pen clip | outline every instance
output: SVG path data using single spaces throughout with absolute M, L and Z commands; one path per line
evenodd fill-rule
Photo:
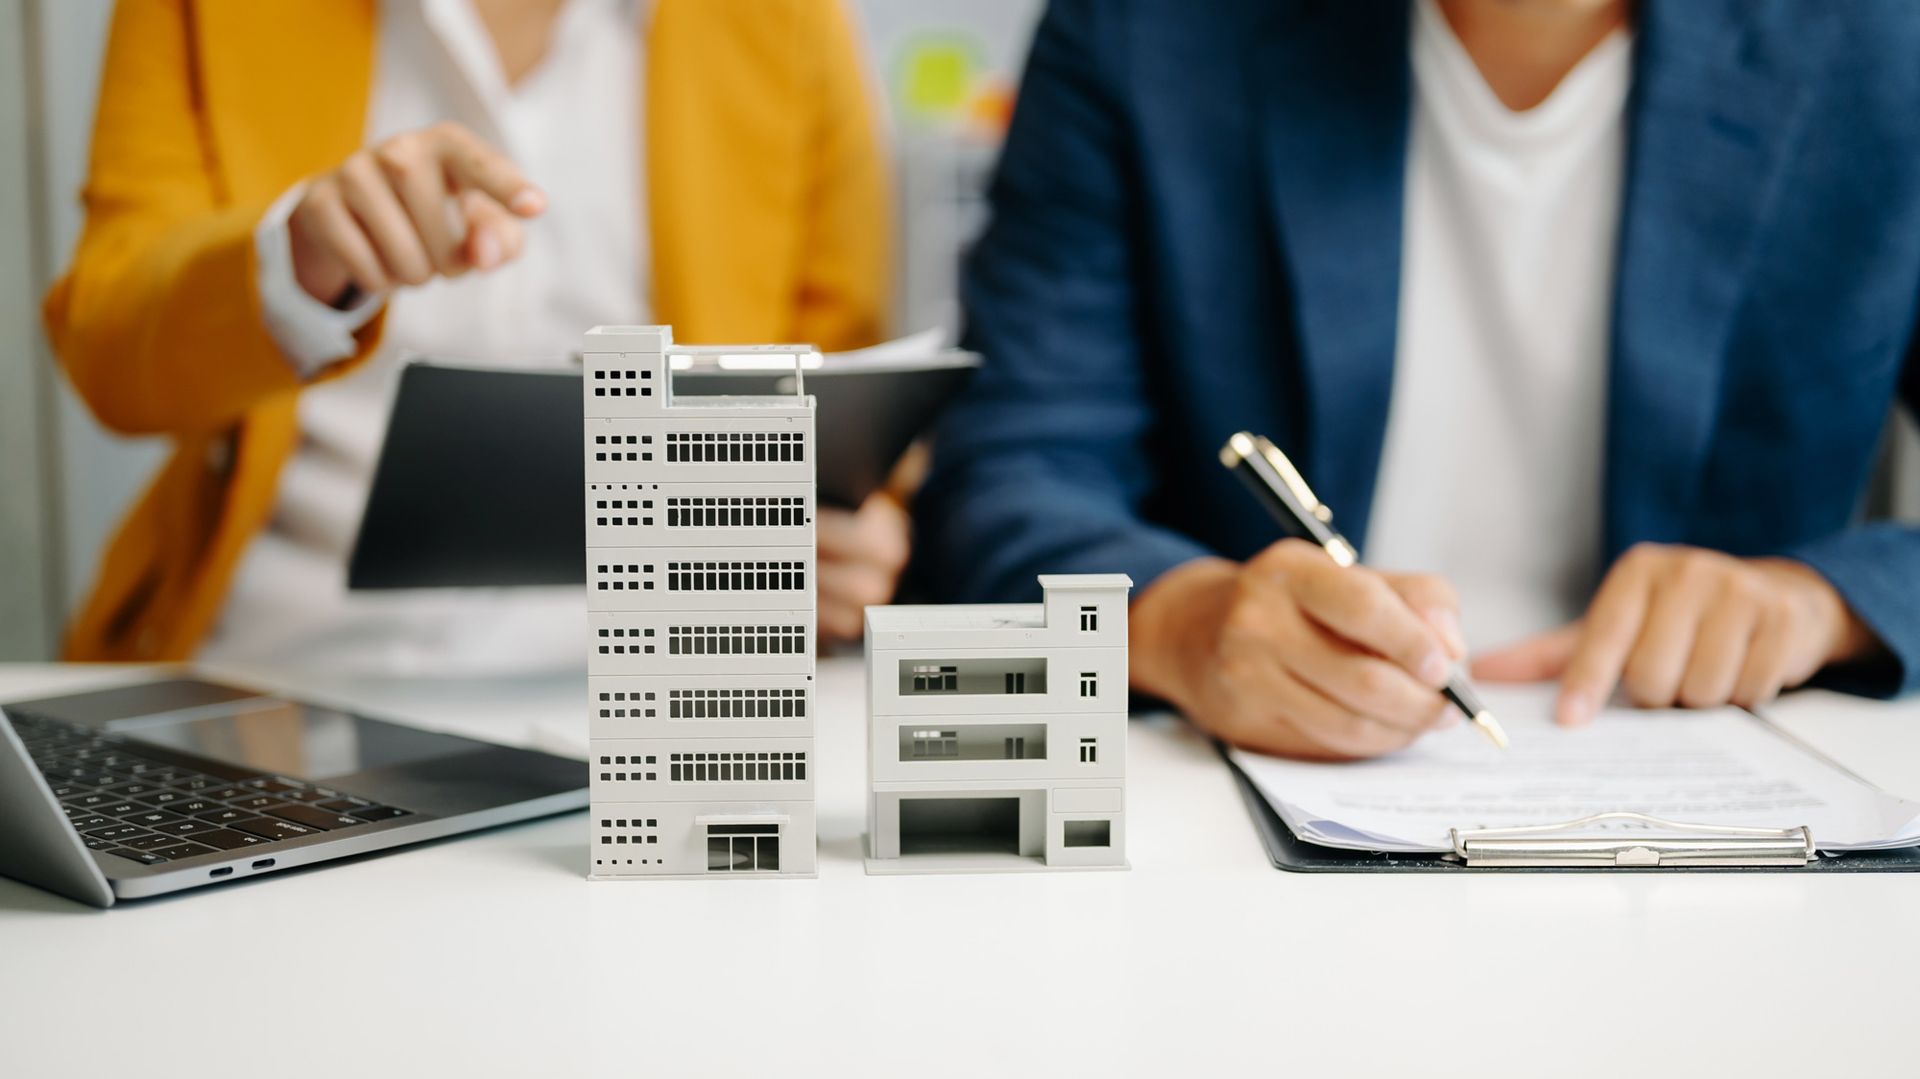
M 1255 450 L 1272 466 L 1306 510 L 1323 523 L 1331 524 L 1333 515 L 1330 509 L 1320 501 L 1290 460 L 1266 436 L 1253 436 Z

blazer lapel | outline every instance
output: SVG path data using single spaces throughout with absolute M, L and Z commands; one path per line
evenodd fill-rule
M 798 226 L 804 204 L 806 115 L 800 106 L 816 89 L 802 84 L 803 70 L 797 50 L 799 6 L 792 3 L 716 3 L 711 0 L 658 0 L 648 34 L 644 97 L 648 219 L 653 256 L 655 317 L 674 326 L 676 339 L 689 343 L 790 339 L 795 274 L 801 254 Z
M 1824 19 L 1799 20 L 1790 33 L 1777 31 L 1785 9 L 1740 0 L 1688 0 L 1642 5 L 1629 122 L 1628 162 L 1622 210 L 1610 384 L 1605 544 L 1610 556 L 1639 540 L 1684 540 L 1717 411 L 1728 337 L 1763 228 L 1778 206 L 1783 178 L 1807 112 L 1806 71 L 1822 57 Z
M 252 0 L 204 0 L 194 6 L 196 82 L 217 168 L 226 190 L 215 193 L 222 202 L 241 205 L 271 201 L 296 180 L 334 166 L 361 146 L 372 80 L 377 14 L 375 0 L 277 0 L 269 5 Z
M 1290 7 L 1257 48 L 1255 69 L 1261 95 L 1263 154 L 1297 332 L 1305 400 L 1303 445 L 1288 446 L 1323 499 L 1340 511 L 1342 530 L 1360 543 L 1365 533 L 1390 403 L 1399 289 L 1405 160 L 1410 99 L 1409 6 L 1342 3 Z

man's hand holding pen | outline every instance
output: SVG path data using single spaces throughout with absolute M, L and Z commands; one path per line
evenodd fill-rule
M 1168 700 L 1202 728 L 1237 745 L 1284 756 L 1328 760 L 1372 757 L 1404 747 L 1428 731 L 1458 724 L 1462 715 L 1438 692 L 1465 654 L 1453 588 L 1440 578 L 1340 566 L 1320 546 L 1289 538 L 1273 545 L 1243 565 L 1215 558 L 1192 561 L 1165 574 L 1137 599 L 1131 610 L 1133 685 Z
M 1390 752 L 1466 714 L 1496 745 L 1506 746 L 1505 734 L 1456 665 L 1466 654 L 1454 588 L 1436 576 L 1376 572 L 1359 565 L 1357 550 L 1333 528 L 1333 516 L 1282 452 L 1268 440 L 1242 432 L 1229 439 L 1220 457 L 1293 538 L 1277 543 L 1243 565 L 1203 558 L 1168 571 L 1133 603 L 1132 682 L 1138 689 L 1167 698 L 1207 731 L 1243 747 L 1285 756 L 1316 759 L 1362 758 Z M 1589 723 L 1620 684 L 1640 707 L 1757 705 L 1831 664 L 1867 659 L 1883 647 L 1832 586 L 1809 567 L 1786 559 L 1742 559 L 1695 548 L 1643 544 L 1627 552 L 1609 571 L 1583 619 L 1477 661 L 1473 673 L 1493 680 L 1562 682 L 1555 720 L 1568 727 Z

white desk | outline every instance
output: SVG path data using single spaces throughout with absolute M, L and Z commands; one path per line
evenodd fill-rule
M 818 881 L 586 883 L 583 813 L 351 863 L 94 912 L 24 886 L 0 880 L 0 1074 L 25 1079 L 65 1075 L 228 1074 L 245 1065 L 276 1076 L 433 1075 L 1166 1075 L 1530 1075 L 1916 1076 L 1920 1064 L 1911 1029 L 1920 988 L 1920 875 L 1288 875 L 1269 868 L 1229 778 L 1203 741 L 1169 720 L 1133 724 L 1130 787 L 1130 872 L 867 878 L 858 859 L 863 825 L 862 711 L 857 660 L 821 665 L 820 874 Z M 531 724 L 583 727 L 583 681 L 473 688 L 306 683 L 312 692 L 450 729 L 524 742 Z M 1783 710 L 1788 724 L 1883 787 L 1920 795 L 1920 707 L 1853 706 L 1815 723 L 1809 702 Z M 113 671 L 0 666 L 0 700 L 97 682 Z

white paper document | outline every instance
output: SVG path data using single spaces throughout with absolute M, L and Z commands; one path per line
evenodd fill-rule
M 1340 764 L 1287 761 L 1238 750 L 1232 756 L 1300 839 L 1330 847 L 1401 852 L 1452 850 L 1449 830 L 1557 824 L 1608 811 L 1633 811 L 1687 824 L 1769 828 L 1808 827 L 1819 849 L 1839 851 L 1920 845 L 1920 806 L 1872 787 L 1738 708 L 1669 712 L 1606 708 L 1589 727 L 1562 730 L 1551 723 L 1554 686 L 1482 687 L 1482 696 L 1511 736 L 1511 748 L 1503 753 L 1468 724 L 1423 738 L 1408 749 L 1377 760 Z
M 948 327 L 940 325 L 864 348 L 823 354 L 810 353 L 799 356 L 802 370 L 830 369 L 891 369 L 928 367 L 974 366 L 978 357 L 954 349 L 954 335 Z M 678 371 L 712 368 L 729 371 L 791 371 L 797 359 L 791 350 L 705 354 L 680 353 L 670 356 L 671 369 Z

